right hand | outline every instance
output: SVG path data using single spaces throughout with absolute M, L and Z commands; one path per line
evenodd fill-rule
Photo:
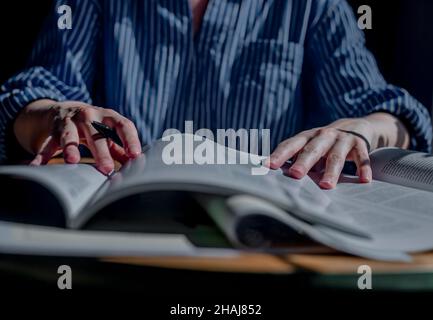
M 114 159 L 124 164 L 128 159 L 137 157 L 141 152 L 141 145 L 134 123 L 113 110 L 102 108 L 79 102 L 72 101 L 58 102 L 50 100 L 38 100 L 26 106 L 18 116 L 14 124 L 14 133 L 19 143 L 28 151 L 36 155 L 30 164 L 35 165 L 45 164 L 53 157 L 62 152 L 65 162 L 74 164 L 80 162 L 79 144 L 83 144 L 88 147 L 95 159 L 97 169 L 106 175 L 114 170 Z M 101 122 L 115 129 L 125 147 L 120 147 L 111 141 L 101 137 L 91 125 L 92 120 Z

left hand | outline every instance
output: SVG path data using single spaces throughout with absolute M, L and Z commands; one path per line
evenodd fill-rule
M 326 158 L 326 164 L 324 173 L 319 183 L 320 188 L 331 189 L 335 187 L 346 160 L 354 161 L 357 167 L 357 172 L 360 182 L 366 183 L 372 181 L 372 173 L 370 165 L 369 155 L 366 142 L 362 139 L 353 134 L 340 131 L 338 129 L 355 132 L 364 136 L 372 146 L 375 138 L 375 129 L 373 124 L 365 118 L 354 118 L 352 119 L 341 119 L 334 122 L 327 126 L 304 131 L 280 143 L 271 155 L 268 164 L 270 168 L 275 169 L 280 168 L 285 162 L 293 157 L 296 158 L 288 173 L 291 177 L 299 179 L 303 178 L 322 158 Z

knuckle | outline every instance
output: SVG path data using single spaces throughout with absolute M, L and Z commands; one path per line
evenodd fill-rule
M 120 128 L 124 128 L 129 126 L 130 125 L 128 119 L 124 118 L 120 118 L 118 121 L 118 125 Z
M 336 135 L 338 131 L 334 128 L 326 127 L 324 128 L 322 128 L 318 129 L 318 135 L 330 136 L 334 136 Z
M 311 137 L 311 136 L 316 134 L 320 128 L 314 128 L 306 130 L 300 132 L 297 136 Z
M 72 120 L 71 117 L 67 116 L 69 117 L 65 117 L 63 121 L 64 121 L 63 126 L 66 128 L 72 128 L 70 127 L 74 125 Z
M 71 139 L 71 132 L 67 130 L 66 130 L 62 132 L 60 136 L 61 140 L 65 140 L 63 141 L 70 139 Z
M 126 128 L 135 129 L 135 127 L 134 123 L 130 120 L 124 117 L 121 117 L 118 122 L 118 126 L 121 128 Z
M 306 130 L 301 132 L 300 132 L 296 135 L 293 137 L 305 137 L 311 135 L 311 130 Z M 290 137 L 288 140 L 291 139 Z
M 358 138 L 357 137 L 355 144 L 356 151 L 357 151 L 359 155 L 363 157 L 367 157 L 368 158 L 369 156 L 366 143 L 362 139 Z
M 82 117 L 84 121 L 85 122 L 89 122 L 90 124 L 90 118 L 91 120 L 94 116 L 94 110 L 92 108 L 86 107 L 84 109 L 83 107 L 81 111 L 80 112 Z
M 120 116 L 120 114 L 116 111 L 112 109 L 103 109 L 103 113 L 104 112 L 106 116 L 113 118 L 116 118 Z
M 277 149 L 284 149 L 288 147 L 291 143 L 292 139 L 291 141 L 291 137 L 290 139 L 287 139 L 283 141 L 278 144 Z
M 307 144 L 306 147 L 305 145 L 302 151 L 302 154 L 307 155 L 315 155 L 319 153 L 319 150 L 313 146 Z
M 343 142 L 356 141 L 356 139 L 357 137 L 352 134 L 346 132 L 338 131 L 337 135 L 338 139 L 337 137 L 338 140 Z
M 334 153 L 329 154 L 328 159 L 329 163 L 333 164 L 334 165 L 338 165 L 343 163 L 345 159 L 344 158 L 342 155 L 332 152 Z

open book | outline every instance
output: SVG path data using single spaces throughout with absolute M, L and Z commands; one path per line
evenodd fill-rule
M 200 198 L 218 225 L 232 241 L 241 247 L 252 247 L 271 248 L 287 234 L 287 238 L 292 237 L 287 226 L 319 242 L 343 251 L 370 258 L 384 260 L 410 260 L 408 253 L 433 249 L 433 155 L 394 148 L 382 148 L 372 152 L 370 156 L 374 181 L 368 184 L 360 184 L 357 177 L 342 175 L 336 190 L 316 190 L 310 178 L 303 179 L 302 199 L 306 200 L 310 196 L 312 202 L 321 199 L 325 211 L 341 222 L 360 228 L 370 236 L 362 237 L 326 226 L 298 218 L 272 203 L 246 195 L 236 195 L 226 200 L 207 197 Z M 314 172 L 309 176 L 314 180 L 318 181 L 320 174 Z
M 429 169 L 430 158 L 417 153 L 408 155 L 397 149 L 385 149 L 374 152 L 372 158 L 375 178 L 393 183 L 377 182 L 367 185 L 359 185 L 351 176 L 341 183 L 336 190 L 325 192 L 318 187 L 309 176 L 299 181 L 285 176 L 286 168 L 257 175 L 251 174 L 261 166 L 259 157 L 228 149 L 210 140 L 195 137 L 191 140 L 194 148 L 205 143 L 217 153 L 224 154 L 226 164 L 198 164 L 187 159 L 189 153 L 183 154 L 170 165 L 162 158 L 169 142 L 158 140 L 137 159 L 129 162 L 111 177 L 104 176 L 91 165 L 86 164 L 70 165 L 53 165 L 34 167 L 17 165 L 0 167 L 0 191 L 2 195 L 0 217 L 14 214 L 18 205 L 28 207 L 37 206 L 46 210 L 46 217 L 67 228 L 80 229 L 96 214 L 109 205 L 134 195 L 162 191 L 186 191 L 195 193 L 228 238 L 235 246 L 260 248 L 274 236 L 268 231 L 264 242 L 253 240 L 249 235 L 256 225 L 256 232 L 263 230 L 263 224 L 254 221 L 266 223 L 279 233 L 283 230 L 300 233 L 326 245 L 349 253 L 377 259 L 390 260 L 409 260 L 408 252 L 433 249 L 433 213 L 433 197 L 433 193 L 418 190 L 413 188 L 428 189 L 429 181 L 418 177 L 433 170 Z M 213 205 L 215 199 L 225 199 L 223 204 Z M 412 174 L 405 175 L 410 166 Z M 180 139 L 188 139 L 188 135 L 182 135 Z M 247 234 L 240 226 L 247 226 Z

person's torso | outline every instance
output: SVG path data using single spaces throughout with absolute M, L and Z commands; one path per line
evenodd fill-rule
M 303 117 L 301 82 L 304 54 L 304 44 L 311 12 L 311 1 L 265 0 L 236 1 L 232 0 L 211 0 L 204 14 L 199 31 L 193 35 L 189 0 L 162 1 L 105 1 L 103 8 L 103 38 L 101 50 L 103 57 L 102 87 L 104 93 L 103 102 L 106 106 L 118 109 L 123 115 L 134 120 L 144 142 L 159 138 L 166 128 L 184 129 L 184 121 L 193 120 L 195 130 L 200 128 L 219 129 L 270 129 L 272 146 L 303 128 Z

